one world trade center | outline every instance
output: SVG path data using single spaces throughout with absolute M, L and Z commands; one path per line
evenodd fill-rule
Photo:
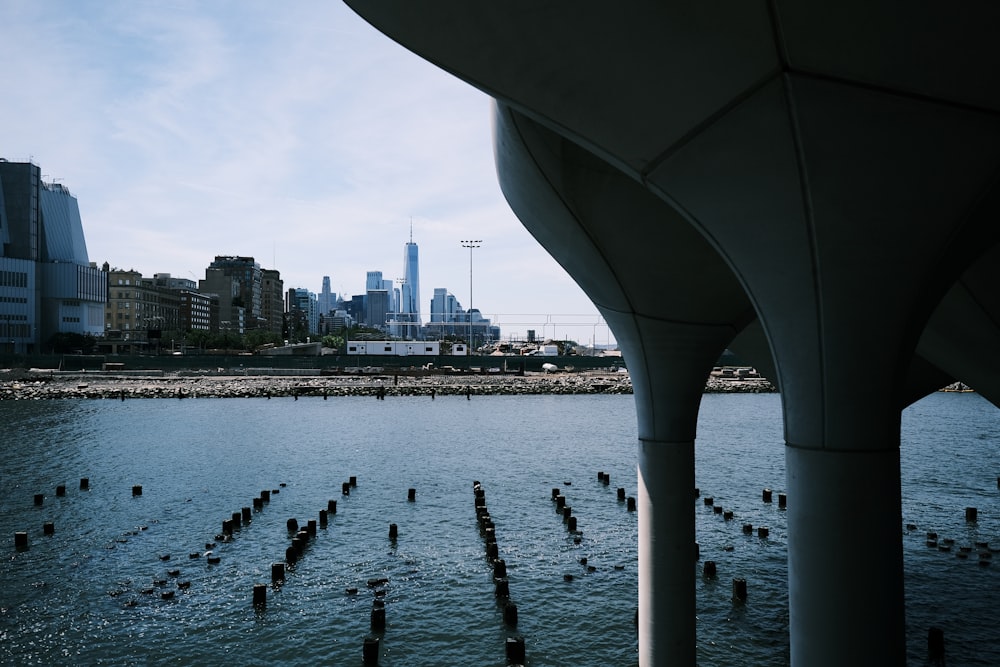
M 401 318 L 405 324 L 405 338 L 412 339 L 418 338 L 421 322 L 419 305 L 420 301 L 419 294 L 419 271 L 418 246 L 412 239 L 412 227 L 411 225 L 410 240 L 405 244 L 404 255 L 404 279 L 401 289 L 401 303 L 400 308 Z

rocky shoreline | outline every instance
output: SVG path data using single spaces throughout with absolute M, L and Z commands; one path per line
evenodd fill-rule
M 324 376 L 320 375 L 208 374 L 152 372 L 139 375 L 107 373 L 12 369 L 0 371 L 0 400 L 89 399 L 120 400 L 142 398 L 224 398 L 321 396 L 325 397 L 358 396 L 388 397 L 397 396 L 448 396 L 535 395 L 632 394 L 632 383 L 627 373 L 589 372 L 571 373 L 529 373 L 522 375 L 457 374 L 453 375 L 396 375 L 388 374 Z M 756 378 L 735 380 L 710 377 L 706 384 L 705 393 L 768 393 L 776 391 L 768 381 Z

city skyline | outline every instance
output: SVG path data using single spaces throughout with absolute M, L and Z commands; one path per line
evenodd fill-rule
M 421 253 L 421 311 L 427 311 L 431 289 L 443 287 L 468 304 L 468 253 L 459 242 L 468 237 L 485 239 L 475 258 L 474 305 L 511 335 L 542 327 L 546 316 L 578 315 L 598 321 L 597 308 L 520 224 L 501 196 L 491 155 L 490 98 L 385 39 L 341 3 L 308 3 L 289 10 L 263 2 L 202 4 L 182 2 L 164 8 L 123 3 L 57 1 L 43 4 L 7 3 L 0 9 L 0 37 L 19 61 L 0 73 L 0 83 L 13 93 L 0 111 L 0 155 L 14 161 L 31 161 L 43 167 L 45 180 L 64 184 L 79 200 L 91 260 L 135 269 L 148 276 L 160 271 L 198 279 L 214 255 L 249 255 L 280 273 L 285 283 L 319 293 L 323 276 L 331 276 L 331 291 L 347 294 L 359 289 L 366 271 L 377 267 L 390 279 L 403 278 L 398 249 L 412 228 Z M 587 325 L 553 333 L 588 340 Z M 522 314 L 539 315 L 532 324 Z

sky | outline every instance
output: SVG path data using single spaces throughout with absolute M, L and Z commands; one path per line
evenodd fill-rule
M 332 290 L 349 296 L 364 293 L 366 271 L 381 270 L 385 279 L 402 279 L 404 244 L 411 238 L 419 245 L 421 310 L 427 312 L 434 288 L 447 288 L 466 309 L 470 304 L 470 253 L 473 306 L 501 326 L 504 339 L 534 329 L 539 336 L 613 343 L 613 337 L 591 301 L 521 225 L 507 205 L 497 183 L 492 151 L 490 98 L 392 42 L 338 1 L 227 1 L 3 0 L 0 4 L 0 91 L 0 158 L 40 165 L 44 181 L 64 184 L 78 200 L 91 262 L 199 280 L 215 255 L 253 256 L 263 268 L 279 270 L 286 289 L 300 286 L 319 293 L 323 276 L 330 276 Z M 463 240 L 482 240 L 479 249 L 462 248 Z

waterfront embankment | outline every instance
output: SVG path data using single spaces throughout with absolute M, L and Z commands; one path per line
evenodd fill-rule
M 465 395 L 469 397 L 491 395 L 632 394 L 632 384 L 628 374 L 616 372 L 583 372 L 527 373 L 523 375 L 481 374 L 472 373 L 412 375 L 376 374 L 351 374 L 331 376 L 314 374 L 291 375 L 284 373 L 269 374 L 259 371 L 243 373 L 221 370 L 216 373 L 171 373 L 152 371 L 136 374 L 93 372 L 63 372 L 47 370 L 0 369 L 0 400 L 29 400 L 81 398 L 122 400 L 140 398 L 223 398 L 324 396 L 373 396 L 377 397 Z M 776 391 L 767 380 L 756 378 L 729 379 L 712 376 L 706 383 L 706 393 L 766 393 Z

